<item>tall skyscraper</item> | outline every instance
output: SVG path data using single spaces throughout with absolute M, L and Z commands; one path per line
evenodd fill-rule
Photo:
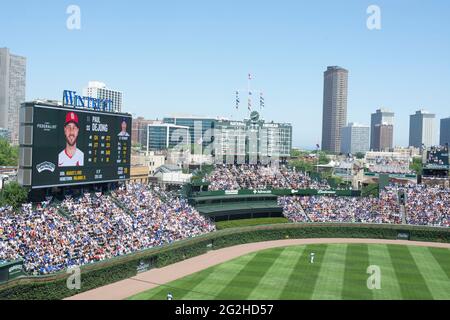
M 83 94 L 89 97 L 101 99 L 108 99 L 112 101 L 112 106 L 113 112 L 122 112 L 122 99 L 123 93 L 120 91 L 114 90 L 107 88 L 106 84 L 98 81 L 89 81 L 88 87 L 83 90 Z
M 413 146 L 419 148 L 423 146 L 430 147 L 434 145 L 434 136 L 435 126 L 434 122 L 435 118 L 435 115 L 423 110 L 421 110 L 410 116 L 409 146 Z
M 383 123 L 381 124 L 376 124 L 374 128 L 374 134 L 375 138 L 374 142 L 377 147 L 377 149 L 373 149 L 371 150 L 385 152 L 390 151 L 393 147 L 392 148 L 393 134 L 393 124 Z
M 369 138 L 370 134 L 370 130 L 369 126 L 359 124 L 355 123 L 349 123 L 346 127 L 341 128 L 341 139 L 342 137 L 341 146 L 341 152 L 346 154 L 350 153 L 355 154 L 360 152 L 363 153 L 369 151 L 369 146 L 370 142 Z
M 19 110 L 21 103 L 25 102 L 26 74 L 26 59 L 27 58 L 11 54 L 8 48 L 0 48 L 0 127 L 9 131 L 10 142 L 16 145 L 19 143 Z
M 450 146 L 450 117 L 443 119 L 441 119 L 440 124 L 440 145 L 443 146 L 447 144 L 449 144 Z
M 322 150 L 338 153 L 340 152 L 341 142 L 341 128 L 347 124 L 347 103 L 348 81 L 348 72 L 346 69 L 336 66 L 330 66 L 324 73 L 324 84 L 323 107 L 322 136 Z
M 389 149 L 393 148 L 393 134 L 394 118 L 395 114 L 392 112 L 385 109 L 379 109 L 371 115 L 371 132 L 370 149 L 374 151 L 383 151 L 383 149 Z M 387 128 L 386 127 L 382 130 L 376 128 L 377 125 L 392 125 L 392 128 Z M 382 132 L 384 135 L 382 138 L 380 135 Z M 383 146 L 381 146 L 381 142 L 383 142 Z M 391 129 L 392 129 L 392 134 L 390 134 Z M 390 141 L 385 139 L 390 138 Z

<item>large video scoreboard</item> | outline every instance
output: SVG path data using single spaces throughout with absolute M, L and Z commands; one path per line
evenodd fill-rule
M 423 169 L 423 177 L 430 177 L 447 179 L 449 177 L 450 165 L 450 160 L 448 146 L 439 146 L 435 147 L 431 147 L 425 154 L 426 157 L 424 162 Z
M 26 168 L 27 161 L 31 166 L 30 177 L 32 181 L 28 184 L 33 188 L 41 188 L 109 182 L 130 179 L 131 139 L 132 117 L 128 114 L 121 114 L 40 104 L 28 105 L 24 104 L 25 114 L 32 112 L 30 124 L 26 118 L 21 126 L 32 126 L 32 131 L 27 133 L 32 136 L 31 142 L 28 148 L 31 155 L 31 161 L 21 160 L 21 167 Z M 27 141 L 21 141 L 21 158 L 26 158 Z M 26 174 L 20 178 L 26 182 Z

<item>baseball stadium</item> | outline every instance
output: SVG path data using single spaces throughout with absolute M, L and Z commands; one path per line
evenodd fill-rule
M 435 183 L 403 183 L 381 172 L 375 188 L 356 190 L 298 170 L 285 161 L 269 164 L 217 164 L 198 170 L 196 178 L 178 187 L 136 180 L 130 175 L 130 137 L 131 119 L 129 115 L 36 102 L 23 104 L 21 110 L 21 141 L 19 182 L 29 188 L 29 201 L 18 208 L 0 207 L 0 299 L 142 300 L 445 300 L 450 298 L 450 189 Z M 446 166 L 440 167 L 439 176 L 429 180 L 448 179 L 448 148 L 429 150 L 428 159 L 445 159 Z M 439 169 L 434 166 L 431 175 Z

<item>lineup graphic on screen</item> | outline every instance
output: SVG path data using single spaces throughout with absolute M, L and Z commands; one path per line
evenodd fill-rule
M 33 117 L 33 142 L 32 161 L 33 165 L 32 184 L 34 188 L 53 186 L 108 182 L 128 179 L 130 174 L 131 142 L 131 116 L 76 109 L 39 106 L 35 106 Z

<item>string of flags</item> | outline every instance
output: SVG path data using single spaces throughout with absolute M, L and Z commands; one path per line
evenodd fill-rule
M 250 83 L 249 81 L 248 90 L 248 97 L 247 106 L 249 111 L 252 111 L 253 103 L 253 93 L 250 89 Z M 259 97 L 259 105 L 261 111 L 265 108 L 265 100 L 263 92 L 260 92 Z M 235 106 L 236 110 L 239 110 L 240 104 L 240 91 L 235 91 Z M 249 72 L 248 76 L 248 80 L 250 81 L 252 80 L 252 76 Z

